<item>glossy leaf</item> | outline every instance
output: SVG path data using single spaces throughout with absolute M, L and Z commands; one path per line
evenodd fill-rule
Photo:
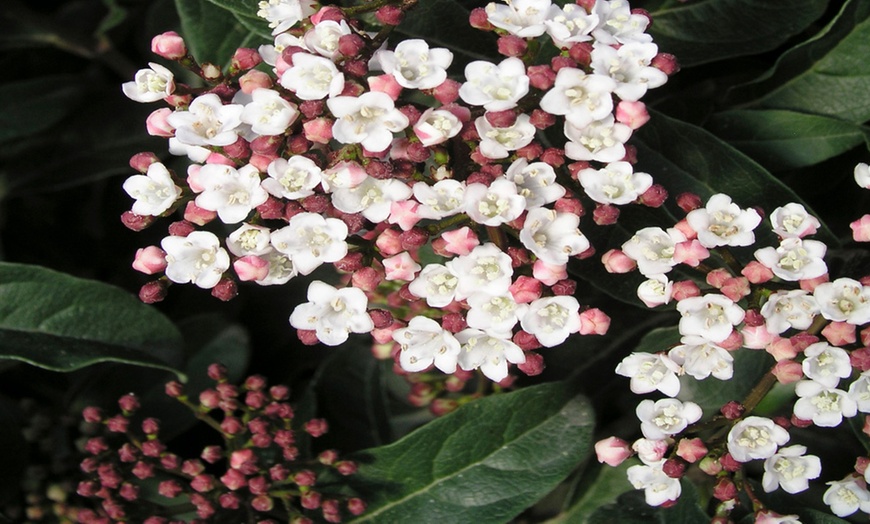
M 714 115 L 706 127 L 715 134 L 771 170 L 783 170 L 810 166 L 845 152 L 870 138 L 870 129 L 850 122 L 834 118 L 785 110 L 734 110 Z
M 789 0 L 774 2 L 760 2 L 752 0 L 709 0 L 701 2 L 692 2 L 668 7 L 652 12 L 653 24 L 649 31 L 661 51 L 675 54 L 683 66 L 698 65 L 728 58 L 755 54 L 773 49 L 805 29 L 823 14 L 827 5 L 827 0 Z
M 851 0 L 844 5 L 837 17 L 813 38 L 792 48 L 781 56 L 773 68 L 755 82 L 737 88 L 729 95 L 732 102 L 743 103 L 743 107 L 759 107 L 775 109 L 784 109 L 829 116 L 861 124 L 870 118 L 870 108 L 865 95 L 870 89 L 870 62 L 866 59 L 870 50 L 870 3 L 862 0 Z
M 619 497 L 616 503 L 603 506 L 586 521 L 590 524 L 647 524 L 651 523 L 670 524 L 706 524 L 710 522 L 710 518 L 700 506 L 697 490 L 687 479 L 681 481 L 682 493 L 676 505 L 668 508 L 652 507 L 646 504 L 642 490 L 634 490 Z
M 617 467 L 613 467 L 606 465 L 596 465 L 591 468 L 596 472 L 595 477 L 591 479 L 582 495 L 565 511 L 544 523 L 546 524 L 584 524 L 588 522 L 593 514 L 601 507 L 615 502 L 620 495 L 634 489 L 627 479 L 627 469 L 637 461 L 627 460 Z
M 158 312 L 122 290 L 102 283 L 80 279 L 40 267 L 5 263 L 0 263 L 0 359 L 19 360 L 54 371 L 71 371 L 101 362 L 116 362 L 172 370 L 180 363 L 180 336 L 176 328 Z
M 198 61 L 226 66 L 238 47 L 255 47 L 270 41 L 251 29 L 250 25 L 241 23 L 237 17 L 252 18 L 256 13 L 256 7 L 251 11 L 239 14 L 225 6 L 226 2 L 215 2 L 208 0 L 175 0 L 185 38 L 191 52 Z M 263 29 L 267 24 L 261 18 Z
M 554 488 L 590 452 L 594 417 L 587 402 L 564 383 L 551 383 L 478 400 L 424 426 L 394 444 L 369 450 L 354 457 L 362 464 L 354 479 L 369 506 L 367 512 L 349 522 L 506 522 Z

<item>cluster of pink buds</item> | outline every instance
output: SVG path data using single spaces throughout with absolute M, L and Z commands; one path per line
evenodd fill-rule
M 689 464 L 698 464 L 703 472 L 716 478 L 713 496 L 720 501 L 716 516 L 726 518 L 738 502 L 739 491 L 747 492 L 756 512 L 768 514 L 745 478 L 745 465 L 755 460 L 763 463 L 762 489 L 767 493 L 780 489 L 792 494 L 808 489 L 810 481 L 823 475 L 821 461 L 802 445 L 788 445 L 791 427 L 834 427 L 862 412 L 865 419 L 864 432 L 870 435 L 870 331 L 870 275 L 855 279 L 845 276 L 831 280 L 825 260 L 827 245 L 809 238 L 821 225 L 801 204 L 791 203 L 773 210 L 767 218 L 780 245 L 757 248 L 752 261 L 741 265 L 730 248 L 752 246 L 756 243 L 754 231 L 763 221 L 759 210 L 741 208 L 724 194 L 713 195 L 704 206 L 696 195 L 679 195 L 678 202 L 687 215 L 671 229 L 645 228 L 603 258 L 611 272 L 639 271 L 648 279 L 638 287 L 638 297 L 652 308 L 674 301 L 681 316 L 679 324 L 680 343 L 659 353 L 633 352 L 618 365 L 615 373 L 630 378 L 630 389 L 639 395 L 657 391 L 670 398 L 641 401 L 636 410 L 643 437 L 631 444 L 613 436 L 596 444 L 599 460 L 615 466 L 635 454 L 641 463 L 627 468 L 630 483 L 643 490 L 649 505 L 670 505 L 680 496 L 680 480 Z M 719 414 L 702 422 L 702 409 L 695 402 L 678 400 L 688 380 L 730 380 L 734 373 L 734 353 L 738 351 L 764 351 L 769 354 L 770 369 L 744 399 L 735 399 L 722 406 Z M 843 517 L 859 511 L 870 513 L 867 467 L 870 458 L 859 456 L 855 472 L 840 480 L 832 480 L 823 498 L 834 514 Z M 754 415 L 753 410 L 776 383 L 793 384 L 795 397 L 784 416 L 770 418 Z M 706 276 L 706 287 L 687 280 L 672 282 L 667 274 L 679 266 Z M 856 167 L 856 180 L 863 186 L 866 164 Z
M 297 427 L 286 386 L 268 386 L 263 376 L 250 376 L 240 388 L 228 382 L 225 368 L 215 363 L 209 369 L 209 376 L 217 383 L 199 394 L 198 403 L 188 399 L 180 382 L 166 384 L 166 393 L 190 408 L 196 417 L 210 426 L 220 435 L 224 445 L 206 445 L 197 458 L 187 459 L 172 452 L 160 437 L 160 422 L 153 418 L 138 419 L 139 400 L 131 393 L 119 399 L 120 413 L 110 416 L 93 406 L 83 410 L 84 421 L 102 429 L 83 444 L 86 457 L 79 466 L 87 478 L 78 484 L 77 494 L 96 500 L 96 509 L 78 510 L 77 521 L 83 523 L 105 523 L 123 521 L 163 524 L 191 521 L 178 514 L 195 512 L 198 522 L 310 523 L 320 519 L 330 522 L 340 522 L 344 516 L 362 514 L 366 505 L 361 499 L 336 493 L 335 472 L 342 476 L 353 475 L 357 467 L 354 462 L 340 459 L 336 450 L 326 450 L 310 461 L 301 458 L 296 439 L 300 429 L 312 437 L 319 437 L 327 431 L 327 422 L 321 419 L 312 419 Z M 324 475 L 330 475 L 330 486 L 322 486 Z
M 158 279 L 144 286 L 140 295 L 147 303 L 164 299 L 169 283 L 192 283 L 225 300 L 236 295 L 238 280 L 276 286 L 328 263 L 351 276 L 339 287 L 316 280 L 289 319 L 304 343 L 343 344 L 352 333 L 374 333 L 376 343 L 393 345 L 392 355 L 405 373 L 437 368 L 447 374 L 478 371 L 494 382 L 509 380 L 509 363 L 531 376 L 543 370 L 543 358 L 532 350 L 560 345 L 572 334 L 604 334 L 610 322 L 605 313 L 582 305 L 572 296 L 577 285 L 566 273 L 570 259 L 591 257 L 595 249 L 579 228 L 581 218 L 591 206 L 594 226 L 616 223 L 620 204 L 661 205 L 667 194 L 648 174 L 634 171 L 635 149 L 625 142 L 650 117 L 640 99 L 648 89 L 661 86 L 678 67 L 672 56 L 661 54 L 646 31 L 650 17 L 621 0 L 581 0 L 561 6 L 545 0 L 494 3 L 470 13 L 472 26 L 499 34 L 500 62 L 476 61 L 467 64 L 461 81 L 449 77 L 453 54 L 414 38 L 389 45 L 390 31 L 417 2 L 406 0 L 343 8 L 296 0 L 261 1 L 258 14 L 273 27 L 274 42 L 255 50 L 239 49 L 228 71 L 194 63 L 175 33 L 155 37 L 154 51 L 199 73 L 206 87 L 180 85 L 166 68 L 153 64 L 123 88 L 130 98 L 144 102 L 162 99 L 173 107 L 156 110 L 147 121 L 151 134 L 168 138 L 170 152 L 191 159 L 186 175 L 172 172 L 150 153 L 136 155 L 130 164 L 140 172 L 123 185 L 136 202 L 122 221 L 139 230 L 161 216 L 183 214 L 160 244 L 139 250 L 133 267 Z M 372 34 L 358 16 L 373 10 L 380 30 Z M 217 223 L 234 229 L 225 238 L 217 236 Z M 542 131 L 557 125 L 563 130 L 542 140 Z M 252 68 L 263 60 L 272 73 Z

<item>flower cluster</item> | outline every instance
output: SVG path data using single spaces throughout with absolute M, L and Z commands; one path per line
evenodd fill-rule
M 754 250 L 754 260 L 742 265 L 729 248 L 755 245 L 755 230 L 763 220 L 758 210 L 741 208 L 725 195 L 713 195 L 703 208 L 695 195 L 683 194 L 677 200 L 688 215 L 671 229 L 645 228 L 603 258 L 607 268 L 614 273 L 636 269 L 649 279 L 638 287 L 638 297 L 651 308 L 676 301 L 681 342 L 663 353 L 632 353 L 617 366 L 616 373 L 630 378 L 630 389 L 639 395 L 657 391 L 672 398 L 642 401 L 636 409 L 643 438 L 630 445 L 614 436 L 597 444 L 598 458 L 614 466 L 636 452 L 642 464 L 629 467 L 628 478 L 637 489 L 643 489 L 649 505 L 669 504 L 680 496 L 680 479 L 689 463 L 698 463 L 704 472 L 717 478 L 713 496 L 722 502 L 719 512 L 725 516 L 737 502 L 738 487 L 746 489 L 755 504 L 759 503 L 739 474 L 747 462 L 763 461 L 762 487 L 767 493 L 779 489 L 792 494 L 808 489 L 809 481 L 821 475 L 821 461 L 801 445 L 788 445 L 791 426 L 833 427 L 860 413 L 870 413 L 870 360 L 870 280 L 841 277 L 830 281 L 824 243 L 806 238 L 818 231 L 820 224 L 801 204 L 791 203 L 773 210 L 767 218 L 780 244 Z M 734 351 L 764 350 L 775 364 L 742 402 L 732 401 L 722 407 L 719 415 L 701 423 L 702 411 L 696 403 L 678 400 L 682 380 L 732 379 Z M 870 494 L 866 487 L 866 459 L 859 459 L 856 473 L 830 485 L 823 499 L 837 516 L 847 516 L 859 510 L 870 513 Z M 789 416 L 774 419 L 752 415 L 752 410 L 776 383 L 793 384 L 796 397 Z M 667 274 L 679 267 L 706 275 L 704 289 L 690 280 L 671 281 Z M 856 169 L 856 180 L 861 183 L 863 164 Z
M 302 459 L 297 444 L 297 436 L 302 430 L 311 437 L 319 437 L 328 430 L 323 419 L 313 419 L 299 425 L 288 402 L 289 390 L 284 386 L 268 386 L 262 376 L 249 376 L 240 388 L 230 383 L 222 366 L 214 363 L 209 369 L 209 377 L 216 381 L 214 387 L 201 392 L 196 403 L 189 400 L 178 382 L 166 384 L 166 393 L 189 407 L 197 417 L 219 433 L 224 445 L 206 445 L 198 458 L 187 459 L 171 451 L 160 435 L 160 421 L 153 418 L 138 419 L 139 400 L 131 393 L 119 399 L 121 413 L 110 416 L 95 407 L 84 408 L 83 416 L 85 423 L 100 429 L 84 443 L 85 458 L 80 467 L 86 478 L 78 484 L 77 494 L 97 501 L 96 510 L 82 509 L 77 512 L 77 523 L 100 523 L 132 521 L 154 524 L 174 522 L 177 508 L 194 511 L 200 522 L 240 520 L 262 523 L 289 522 L 304 524 L 321 518 L 329 522 L 340 522 L 343 516 L 362 514 L 366 505 L 361 499 L 331 492 L 336 488 L 333 471 L 345 476 L 356 472 L 355 462 L 340 459 L 334 450 L 323 451 L 315 460 Z
M 528 0 L 491 4 L 470 14 L 472 26 L 497 33 L 501 62 L 472 61 L 458 80 L 450 77 L 453 53 L 417 39 L 388 43 L 390 31 L 416 2 L 392 2 L 343 8 L 296 0 L 261 1 L 258 15 L 269 21 L 275 41 L 256 50 L 238 49 L 227 71 L 193 61 L 177 34 L 167 33 L 154 38 L 153 51 L 198 72 L 206 87 L 180 85 L 166 68 L 153 64 L 123 88 L 128 97 L 143 103 L 162 99 L 173 107 L 156 110 L 146 121 L 150 134 L 168 138 L 170 152 L 192 160 L 185 177 L 169 170 L 151 153 L 138 154 L 130 162 L 139 172 L 123 185 L 136 203 L 121 219 L 132 229 L 147 227 L 158 217 L 182 213 L 160 245 L 139 250 L 133 267 L 149 275 L 164 275 L 142 288 L 144 301 L 162 300 L 170 283 L 192 283 L 225 300 L 235 296 L 238 280 L 276 286 L 328 263 L 348 275 L 341 288 L 317 280 L 289 319 L 305 343 L 342 344 L 353 333 L 373 333 L 378 344 L 391 344 L 393 357 L 404 373 L 432 368 L 462 376 L 477 370 L 496 383 L 509 380 L 509 363 L 529 374 L 540 373 L 544 363 L 534 349 L 561 345 L 571 334 L 603 334 L 610 321 L 602 312 L 582 306 L 572 295 L 577 285 L 567 274 L 569 260 L 591 256 L 595 250 L 578 226 L 590 204 L 595 224 L 614 224 L 624 204 L 661 205 L 667 195 L 648 174 L 634 171 L 635 151 L 625 141 L 650 118 L 640 99 L 648 90 L 662 85 L 677 67 L 673 57 L 659 52 L 646 30 L 650 16 L 620 0 L 581 1 L 561 7 L 548 0 Z M 373 10 L 381 31 L 370 34 L 357 15 Z M 563 132 L 542 141 L 542 132 L 558 124 Z M 215 234 L 219 222 L 233 230 L 224 238 Z M 553 59 L 540 60 L 546 47 L 556 50 Z M 269 72 L 253 68 L 263 60 Z M 384 308 L 369 307 L 377 299 Z

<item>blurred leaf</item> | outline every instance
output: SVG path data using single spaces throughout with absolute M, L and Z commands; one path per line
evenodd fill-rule
M 0 86 L 0 144 L 5 144 L 12 140 L 33 135 L 48 129 L 70 115 L 83 102 L 86 92 L 86 86 L 84 79 L 69 75 L 47 76 L 35 79 L 13 82 Z
M 482 398 L 424 426 L 394 444 L 362 452 L 355 457 L 361 467 L 352 480 L 369 505 L 366 513 L 348 522 L 416 522 L 420 523 L 453 522 L 506 522 L 554 488 L 590 451 L 594 416 L 586 399 L 579 396 L 565 383 L 550 383 L 505 394 Z
M 617 467 L 613 467 L 606 465 L 595 465 L 591 468 L 597 473 L 594 478 L 589 480 L 583 493 L 570 508 L 551 519 L 544 524 L 584 524 L 588 522 L 593 513 L 603 506 L 615 502 L 620 495 L 634 489 L 627 479 L 627 469 L 637 461 L 627 460 Z
M 103 35 L 107 32 L 116 27 L 125 21 L 128 15 L 127 9 L 120 5 L 119 6 L 118 0 L 102 0 L 108 11 L 106 15 L 102 20 L 96 31 L 96 35 Z
M 674 346 L 679 345 L 681 336 L 677 326 L 663 327 L 654 329 L 644 336 L 633 351 L 636 352 L 651 353 L 666 352 Z
M 775 66 L 756 81 L 733 89 L 728 98 L 734 102 L 743 102 L 743 107 L 758 107 L 791 110 L 829 116 L 861 124 L 870 118 L 870 62 L 866 59 L 870 51 L 870 3 L 863 0 L 851 0 L 845 4 L 839 14 L 819 34 L 789 50 L 779 57 Z
M 782 0 L 775 2 L 760 2 L 753 0 L 709 0 L 700 2 L 690 2 L 652 12 L 653 23 L 649 31 L 661 51 L 674 54 L 683 66 L 693 66 L 733 57 L 757 54 L 777 47 L 805 29 L 823 14 L 827 5 L 827 0 Z
M 772 109 L 768 110 L 734 110 L 716 114 L 708 122 L 708 129 L 769 169 L 777 171 L 813 165 L 845 152 L 870 138 L 870 129 L 844 120 L 817 115 Z
M 56 371 L 72 371 L 100 362 L 111 361 L 158 368 L 173 371 L 180 363 L 180 335 L 172 323 L 158 312 L 124 291 L 102 283 L 80 279 L 40 267 L 0 262 L 0 358 L 18 360 Z
M 15 404 L 5 398 L 0 398 L 0 449 L 3 449 L 0 453 L 0 504 L 7 502 L 12 497 L 19 494 L 19 485 L 24 475 L 24 471 L 28 460 L 28 447 L 21 430 L 22 421 L 18 410 Z
M 462 60 L 455 56 L 455 63 L 467 62 L 473 60 L 490 60 L 497 56 L 495 35 L 472 28 L 469 24 L 469 10 L 456 0 L 425 0 L 420 2 L 405 18 L 395 31 L 408 37 L 425 39 L 431 47 L 445 47 L 453 51 L 455 55 L 462 55 Z
M 220 2 L 209 0 L 176 0 L 176 5 L 185 39 L 192 54 L 200 62 L 209 62 L 220 66 L 228 65 L 236 49 L 242 47 L 255 47 L 259 44 L 268 43 L 268 39 L 252 31 L 248 25 L 240 23 L 238 16 L 242 16 L 247 19 L 256 14 L 256 5 L 252 11 L 242 12 L 237 16 L 237 10 L 227 8 L 225 4 L 237 4 L 238 2 Z M 262 27 L 267 28 L 266 21 L 262 19 Z
M 768 212 L 790 202 L 802 203 L 813 215 L 819 216 L 788 187 L 759 165 L 731 146 L 699 127 L 667 117 L 655 112 L 652 118 L 637 134 L 633 142 L 638 148 L 638 170 L 650 173 L 656 182 L 662 184 L 673 195 L 689 190 L 706 200 L 715 193 L 726 193 L 741 207 L 759 206 Z M 824 223 L 816 238 L 833 247 L 840 244 Z M 767 236 L 772 243 L 775 239 L 763 225 L 755 231 L 757 239 Z
M 600 508 L 586 522 L 593 524 L 647 524 L 651 523 L 670 524 L 709 524 L 710 516 L 701 508 L 697 491 L 690 481 L 683 479 L 681 483 L 682 493 L 675 506 L 668 508 L 652 507 L 645 503 L 643 491 L 637 490 L 626 493 L 619 497 L 616 503 L 610 504 Z

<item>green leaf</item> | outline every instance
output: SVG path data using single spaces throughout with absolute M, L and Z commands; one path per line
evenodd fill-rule
M 769 169 L 776 171 L 811 166 L 845 152 L 870 138 L 870 129 L 840 119 L 785 110 L 733 110 L 714 115 L 707 124 L 708 129 Z
M 676 55 L 680 63 L 685 66 L 697 65 L 733 57 L 750 55 L 774 49 L 805 29 L 823 14 L 827 5 L 827 0 L 782 0 L 775 2 L 759 2 L 755 0 L 709 0 L 691 2 L 652 12 L 653 23 L 649 31 L 660 50 Z
M 496 56 L 497 47 L 495 35 L 472 28 L 468 23 L 470 11 L 456 0 L 427 0 L 419 2 L 394 31 L 408 37 L 425 39 L 431 47 L 446 47 L 456 54 L 455 63 L 459 64 L 473 60 L 489 60 Z
M 866 59 L 870 51 L 870 3 L 863 0 L 852 0 L 844 5 L 838 16 L 827 25 L 819 34 L 789 50 L 780 57 L 774 67 L 754 82 L 734 89 L 729 95 L 730 102 L 744 102 L 743 107 L 758 107 L 774 109 L 784 109 L 829 116 L 861 124 L 870 118 L 870 62 Z
M 668 508 L 651 507 L 645 503 L 643 491 L 637 490 L 626 493 L 619 497 L 616 503 L 602 507 L 597 511 L 586 521 L 590 524 L 647 524 L 651 523 L 670 524 L 706 524 L 710 522 L 710 516 L 701 508 L 697 491 L 689 480 L 683 479 L 681 483 L 682 493 L 675 506 Z
M 0 87 L 0 140 L 0 144 L 4 144 L 12 140 L 33 135 L 49 129 L 72 113 L 84 100 L 87 86 L 82 79 L 74 76 L 58 75 L 9 83 Z
M 354 459 L 362 464 L 353 480 L 369 505 L 367 512 L 349 522 L 403 522 L 434 523 L 451 522 L 498 523 L 508 521 L 554 488 L 590 452 L 594 417 L 586 399 L 577 395 L 566 383 L 550 383 L 477 400 L 420 428 L 394 444 L 362 452 Z
M 137 298 L 120 289 L 102 283 L 80 279 L 40 267 L 0 262 L 0 358 L 23 361 L 42 368 L 58 371 L 72 371 L 101 362 L 118 362 L 173 371 L 180 362 L 180 336 L 173 324 L 154 309 L 139 302 Z
M 758 206 L 770 213 L 775 208 L 791 202 L 802 203 L 812 215 L 819 216 L 788 187 L 777 179 L 761 166 L 736 149 L 699 127 L 667 117 L 655 112 L 652 118 L 637 134 L 633 141 L 638 149 L 638 159 L 637 170 L 649 173 L 673 195 L 686 191 L 698 194 L 705 200 L 717 193 L 727 194 L 742 208 Z M 840 245 L 836 238 L 824 224 L 816 237 L 832 246 Z M 755 232 L 760 244 L 775 244 L 775 237 L 761 225 Z M 676 208 L 672 206 L 675 215 L 682 216 Z
M 627 469 L 637 461 L 627 460 L 617 467 L 611 467 L 607 465 L 594 465 L 596 475 L 582 495 L 570 508 L 549 520 L 544 524 L 586 524 L 597 510 L 603 506 L 615 502 L 620 495 L 634 489 L 627 479 Z
M 241 12 L 228 8 L 223 4 L 233 4 L 237 2 L 217 2 L 209 0 L 176 0 L 176 5 L 185 39 L 192 54 L 200 62 L 208 62 L 218 65 L 227 65 L 238 47 L 251 47 L 260 44 L 268 43 L 269 39 L 263 37 L 261 32 L 254 32 L 251 28 L 255 22 L 253 17 L 256 13 L 256 6 L 253 11 Z M 261 19 L 263 28 L 267 27 L 266 21 Z M 239 17 L 245 18 L 246 24 L 240 22 Z
M 118 4 L 118 0 L 103 0 L 103 4 L 108 8 L 108 12 L 101 22 L 96 31 L 96 35 L 103 35 L 110 30 L 116 27 L 125 21 L 128 15 L 127 9 Z

